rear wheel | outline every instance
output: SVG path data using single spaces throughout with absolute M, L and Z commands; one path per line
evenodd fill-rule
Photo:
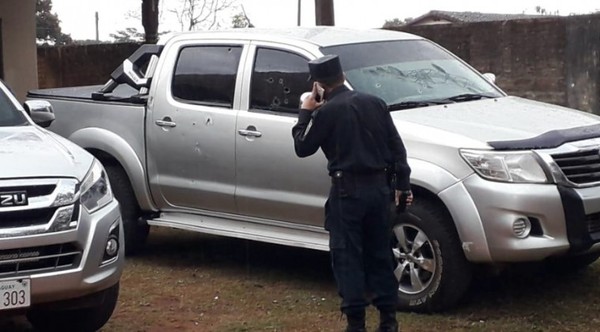
M 76 309 L 67 309 L 63 310 L 57 309 L 33 309 L 27 313 L 27 318 L 36 331 L 53 332 L 75 331 L 80 332 L 91 332 L 99 330 L 110 318 L 117 304 L 119 291 L 119 282 L 113 286 L 92 296 L 97 297 L 98 305 Z
M 119 201 L 124 230 L 125 246 L 126 254 L 130 255 L 138 252 L 143 248 L 149 233 L 149 226 L 145 220 L 141 217 L 141 212 L 127 174 L 121 166 L 117 164 L 107 164 L 105 166 L 115 198 Z
M 472 275 L 472 267 L 465 257 L 451 219 L 445 211 L 434 203 L 426 199 L 417 197 L 409 212 L 398 215 L 395 221 L 393 229 L 394 240 L 393 253 L 397 264 L 394 272 L 399 283 L 398 290 L 399 310 L 423 312 L 432 312 L 442 310 L 452 306 L 460 300 L 469 286 Z

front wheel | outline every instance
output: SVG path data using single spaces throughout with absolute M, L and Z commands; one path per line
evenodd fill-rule
M 394 272 L 398 281 L 398 305 L 400 310 L 422 312 L 431 312 L 438 311 L 451 307 L 461 299 L 469 286 L 472 274 L 472 267 L 465 257 L 451 219 L 446 211 L 434 203 L 423 198 L 416 198 L 414 204 L 408 211 L 397 216 L 393 228 L 393 253 L 397 264 Z

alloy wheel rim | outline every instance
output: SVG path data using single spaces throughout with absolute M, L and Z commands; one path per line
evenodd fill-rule
M 413 225 L 407 224 L 399 224 L 393 228 L 394 237 L 395 239 L 392 251 L 397 264 L 394 273 L 399 283 L 398 288 L 399 291 L 406 294 L 418 294 L 425 290 L 433 281 L 437 266 L 437 258 L 431 242 L 427 235 L 419 228 Z

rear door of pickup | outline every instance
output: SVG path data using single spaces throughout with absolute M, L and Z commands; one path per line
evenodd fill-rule
M 187 40 L 175 41 L 161 56 L 162 68 L 175 68 L 171 71 L 163 70 L 156 79 L 151 95 L 155 98 L 149 101 L 147 124 L 149 178 L 154 200 L 162 210 L 208 210 L 232 213 L 236 211 L 234 199 L 235 183 L 235 155 L 236 119 L 239 108 L 239 94 L 241 83 L 240 70 L 247 51 L 247 42 L 224 41 L 195 42 Z
M 328 190 L 329 184 L 326 168 L 326 160 L 321 151 L 310 157 L 301 159 L 295 155 L 291 129 L 296 122 L 299 105 L 299 99 L 302 93 L 311 90 L 312 83 L 308 81 L 308 60 L 313 58 L 309 52 L 295 46 L 264 42 L 253 42 L 249 50 L 242 96 L 242 110 L 238 114 L 236 142 L 236 155 L 237 177 L 236 200 L 239 214 L 273 220 L 304 224 L 323 225 L 323 207 Z

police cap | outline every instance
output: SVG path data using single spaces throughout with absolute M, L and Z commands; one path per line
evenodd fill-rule
M 340 77 L 343 73 L 338 55 L 326 55 L 315 60 L 309 61 L 308 66 L 309 64 L 310 78 L 313 80 L 320 82 L 330 82 Z

